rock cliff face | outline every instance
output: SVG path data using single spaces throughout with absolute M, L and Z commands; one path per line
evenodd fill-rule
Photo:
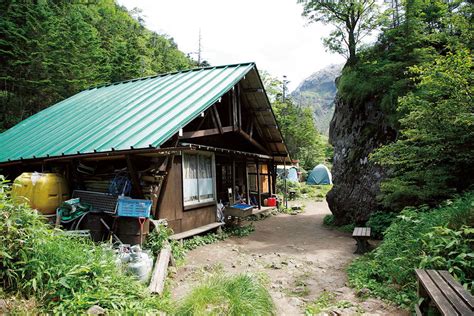
M 315 123 L 318 130 L 324 135 L 328 135 L 329 129 L 329 124 L 334 112 L 334 102 L 336 94 L 336 90 L 335 79 L 340 76 L 343 64 L 331 65 L 320 70 L 314 73 L 299 84 L 299 85 L 291 94 L 292 97 L 296 104 L 303 107 L 310 107 L 313 111 L 315 118 Z
M 336 97 L 334 115 L 330 124 L 329 141 L 334 147 L 334 156 L 332 172 L 334 186 L 327 196 L 327 200 L 331 211 L 336 216 L 336 224 L 340 225 L 352 222 L 361 223 L 365 222 L 371 213 L 378 209 L 377 196 L 380 191 L 380 184 L 386 173 L 381 167 L 369 161 L 368 156 L 377 148 L 395 138 L 396 132 L 385 123 L 384 115 L 375 102 L 368 102 L 358 106 L 344 102 Z

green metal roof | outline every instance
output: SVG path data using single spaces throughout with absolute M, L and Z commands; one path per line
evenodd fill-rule
M 121 82 L 85 90 L 46 109 L 28 118 L 0 135 L 0 162 L 13 161 L 23 159 L 37 158 L 118 150 L 158 147 L 210 106 L 242 79 L 249 71 L 255 68 L 255 63 L 247 63 L 196 69 Z

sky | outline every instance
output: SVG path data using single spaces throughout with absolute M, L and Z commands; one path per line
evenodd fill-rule
M 322 37 L 327 36 L 330 30 L 329 26 L 311 23 L 301 16 L 302 6 L 295 0 L 242 0 L 238 1 L 220 0 L 118 0 L 118 3 L 130 10 L 136 7 L 141 9 L 147 28 L 162 34 L 167 34 L 173 38 L 182 52 L 191 53 L 198 51 L 199 31 L 201 29 L 201 58 L 208 61 L 211 65 L 220 65 L 247 62 L 256 62 L 258 69 L 267 71 L 272 75 L 281 79 L 285 74 L 290 82 L 289 87 L 290 91 L 296 88 L 298 84 L 313 73 L 331 64 L 344 62 L 344 58 L 340 55 L 327 52 L 322 44 Z M 192 55 L 196 60 L 198 55 Z

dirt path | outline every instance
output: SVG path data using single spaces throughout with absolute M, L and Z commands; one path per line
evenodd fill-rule
M 199 281 L 203 271 L 213 269 L 216 265 L 228 273 L 250 272 L 255 273 L 265 273 L 270 279 L 269 288 L 277 308 L 278 315 L 299 315 L 304 314 L 306 304 L 313 302 L 325 290 L 335 296 L 335 301 L 347 301 L 352 304 L 339 304 L 331 310 L 343 315 L 352 315 L 360 313 L 376 315 L 396 315 L 405 313 L 378 300 L 372 299 L 361 300 L 355 296 L 354 291 L 346 286 L 347 280 L 345 268 L 354 257 L 355 243 L 350 235 L 326 228 L 322 225 L 323 217 L 330 212 L 325 202 L 307 202 L 304 213 L 297 215 L 279 214 L 254 223 L 255 231 L 250 236 L 242 238 L 231 238 L 218 243 L 197 248 L 187 255 L 185 266 L 179 269 L 173 285 L 172 296 L 177 299 L 182 297 Z

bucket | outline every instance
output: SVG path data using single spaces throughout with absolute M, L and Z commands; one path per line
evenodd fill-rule
M 118 238 L 122 241 L 122 243 L 133 245 L 140 244 L 140 223 L 138 218 L 124 217 L 119 217 L 116 224 L 117 226 L 116 234 Z M 145 242 L 147 236 L 149 232 L 149 221 L 150 220 L 146 219 L 143 225 L 143 229 L 142 242 Z
M 25 172 L 15 179 L 12 189 L 12 194 L 13 200 L 17 203 L 27 203 L 33 208 L 38 210 L 44 214 L 54 214 L 61 203 L 69 198 L 69 190 L 65 179 L 60 174 L 52 173 L 41 173 L 35 172 L 33 173 Z
M 272 197 L 269 197 L 267 200 L 267 202 L 268 206 L 272 206 L 272 207 L 276 206 L 277 202 L 276 198 Z

